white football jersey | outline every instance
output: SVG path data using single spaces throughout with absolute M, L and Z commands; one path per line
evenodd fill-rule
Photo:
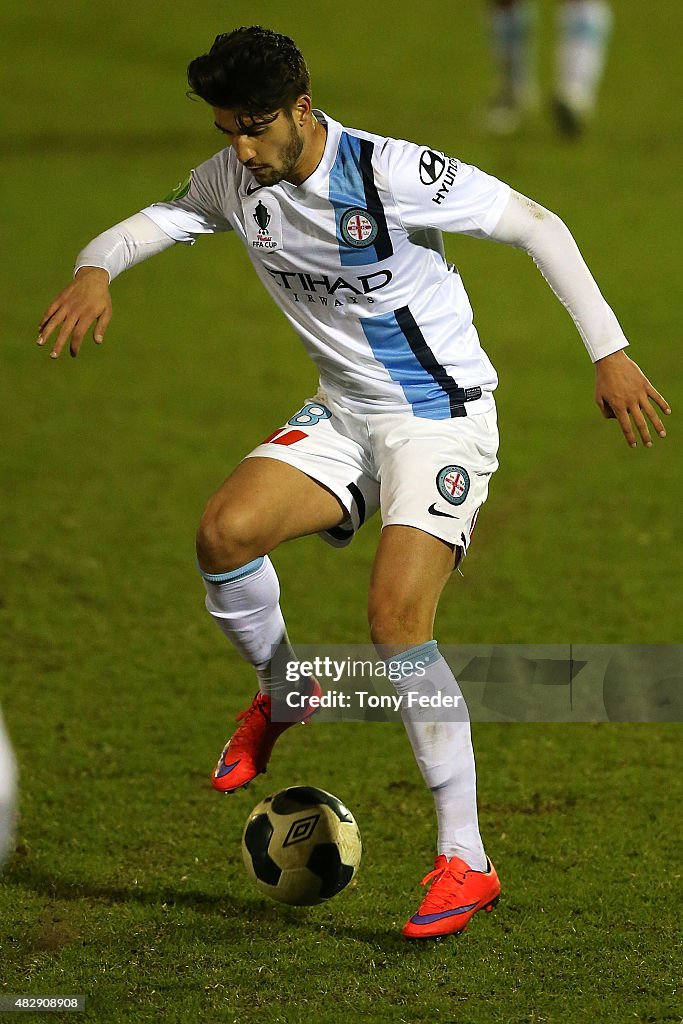
M 428 148 L 344 127 L 320 111 L 315 114 L 328 128 L 324 155 L 314 173 L 297 187 L 285 181 L 262 187 L 228 147 L 193 170 L 188 187 L 173 199 L 150 206 L 142 212 L 177 242 L 193 243 L 200 234 L 233 230 L 239 235 L 264 286 L 292 324 L 319 370 L 322 388 L 340 405 L 354 412 L 404 412 L 428 419 L 442 419 L 486 411 L 493 406 L 492 392 L 497 383 L 495 371 L 480 344 L 469 301 L 458 272 L 444 257 L 441 230 L 489 237 L 511 195 L 509 186 L 476 168 Z

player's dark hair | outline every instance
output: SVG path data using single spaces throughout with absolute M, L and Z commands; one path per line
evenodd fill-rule
M 196 58 L 189 64 L 187 74 L 191 92 L 212 106 L 237 112 L 252 120 L 262 118 L 284 108 L 288 110 L 299 96 L 310 93 L 310 77 L 304 58 L 291 38 L 259 26 L 239 28 L 217 36 L 209 52 Z

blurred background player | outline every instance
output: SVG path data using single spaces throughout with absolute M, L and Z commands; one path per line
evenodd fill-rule
M 0 869 L 8 857 L 13 845 L 15 804 L 16 796 L 16 768 L 12 749 L 0 714 Z
M 562 0 L 556 11 L 555 81 L 553 99 L 553 109 L 559 129 L 568 136 L 578 136 L 593 114 L 605 64 L 608 44 L 612 26 L 612 12 L 606 0 Z M 491 43 L 499 80 L 498 89 L 486 117 L 486 127 L 490 132 L 503 135 L 515 133 L 526 116 L 535 113 L 539 105 L 537 58 L 537 34 L 538 6 L 535 0 L 493 0 L 490 13 Z

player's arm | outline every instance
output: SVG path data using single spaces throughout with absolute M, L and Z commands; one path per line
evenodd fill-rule
M 632 446 L 636 444 L 634 424 L 646 446 L 651 443 L 647 422 L 648 418 L 661 437 L 666 435 L 653 403 L 668 414 L 668 404 L 623 350 L 628 344 L 613 312 L 601 294 L 566 225 L 554 214 L 510 189 L 508 185 L 472 166 L 431 150 L 388 139 L 378 162 L 378 171 L 383 174 L 407 231 L 431 226 L 442 231 L 465 233 L 479 238 L 490 238 L 522 248 L 531 255 L 553 290 L 569 311 L 596 367 L 596 400 L 604 416 L 617 418 L 627 441 Z
M 646 447 L 652 445 L 648 419 L 661 438 L 667 435 L 655 405 L 668 415 L 670 409 L 666 401 L 624 351 L 628 343 L 613 312 L 600 292 L 569 230 L 559 217 L 518 193 L 512 192 L 496 225 L 488 234 L 492 239 L 522 248 L 531 255 L 548 283 L 570 314 L 596 367 L 596 401 L 604 417 L 618 420 L 627 442 L 633 448 L 637 443 L 634 425 Z
M 155 203 L 104 232 L 87 245 L 77 258 L 74 281 L 59 294 L 43 314 L 39 329 L 38 344 L 42 346 L 58 330 L 50 355 L 56 359 L 68 343 L 71 355 L 77 356 L 84 337 L 94 323 L 93 336 L 96 343 L 101 343 L 112 315 L 112 308 L 109 285 L 118 274 L 179 242 L 192 245 L 200 235 L 232 230 L 232 226 L 221 204 L 230 178 L 224 153 L 219 153 L 200 166 L 162 202 Z
M 94 238 L 77 257 L 74 280 L 60 293 L 43 314 L 39 328 L 38 345 L 43 346 L 54 332 L 58 331 L 50 355 L 56 359 L 68 342 L 71 355 L 76 357 L 86 333 L 93 327 L 93 340 L 100 345 L 112 316 L 112 305 L 109 287 L 111 281 L 123 271 L 173 245 L 175 241 L 146 215 L 138 213 Z

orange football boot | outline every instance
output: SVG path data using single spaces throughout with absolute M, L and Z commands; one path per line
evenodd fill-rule
M 497 873 L 489 859 L 487 871 L 474 871 L 462 860 L 455 856 L 449 859 L 443 855 L 436 857 L 434 870 L 426 875 L 421 884 L 432 883 L 417 912 L 404 926 L 403 935 L 408 938 L 438 938 L 464 932 L 470 919 L 477 911 L 484 909 L 489 913 L 497 903 L 501 889 Z
M 247 709 L 237 716 L 237 720 L 241 723 L 224 748 L 213 773 L 212 786 L 221 793 L 231 793 L 247 785 L 258 775 L 265 772 L 274 745 L 281 734 L 293 725 L 306 723 L 319 708 L 308 705 L 301 712 L 287 708 L 288 715 L 299 714 L 301 716 L 287 721 L 272 722 L 272 701 L 270 696 L 259 692 Z M 322 691 L 318 681 L 310 677 L 308 696 L 322 697 Z

